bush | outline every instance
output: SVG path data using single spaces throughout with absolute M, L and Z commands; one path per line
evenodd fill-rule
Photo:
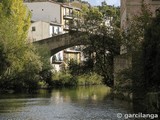
M 97 85 L 102 84 L 102 80 L 103 78 L 99 75 L 95 73 L 89 73 L 91 74 L 86 74 L 80 75 L 77 77 L 78 85 Z
M 97 85 L 102 84 L 102 80 L 103 78 L 99 75 L 95 73 L 85 74 L 77 76 L 73 76 L 68 72 L 57 72 L 53 74 L 52 79 L 53 79 L 52 81 L 52 85 L 55 86 L 71 86 L 86 85 Z
M 53 73 L 52 80 L 52 86 L 73 86 L 77 85 L 77 82 L 75 78 L 74 80 L 74 77 L 68 72 L 55 72 L 57 73 Z

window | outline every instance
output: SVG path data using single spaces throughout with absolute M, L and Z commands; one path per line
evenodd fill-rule
M 67 20 L 65 20 L 65 29 L 69 29 L 69 21 Z
M 57 31 L 56 29 L 57 34 L 59 34 L 59 27 L 57 27 Z
M 64 15 L 66 15 L 66 8 L 64 8 Z
M 32 27 L 32 31 L 36 31 L 36 28 L 34 27 Z
M 155 12 L 157 16 L 158 15 L 160 14 L 160 8 L 158 10 L 157 8 Z
M 58 61 L 62 61 L 60 52 L 58 55 Z
M 54 26 L 52 27 L 53 35 L 55 33 Z
M 73 10 L 71 9 L 69 9 L 69 16 L 72 16 L 73 14 Z

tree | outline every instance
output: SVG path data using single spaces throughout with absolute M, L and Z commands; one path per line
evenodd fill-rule
M 17 36 L 21 37 L 17 39 L 22 39 L 26 40 L 26 38 L 30 24 L 30 14 L 26 7 L 26 5 L 25 7 L 22 0 L 2 0 L 2 12 L 3 10 L 2 14 L 12 20 L 15 25 L 15 26 L 17 30 L 16 35 L 17 33 Z
M 23 0 L 2 0 L 0 14 L 0 54 L 1 58 L 0 59 L 0 68 L 1 66 L 0 73 L 0 87 L 4 89 L 17 89 L 33 87 L 37 87 L 37 85 L 39 78 L 39 72 L 41 71 L 42 67 L 42 62 L 40 61 L 40 57 L 36 54 L 34 48 L 28 43 L 27 42 L 27 33 L 30 23 L 30 15 L 26 8 L 23 4 Z
M 148 89 L 153 91 L 154 90 L 159 90 L 160 84 L 159 79 L 160 81 L 160 75 L 159 77 L 160 69 L 160 22 L 159 24 L 160 16 L 160 11 L 158 14 L 157 12 L 157 17 L 153 19 L 154 20 L 150 23 L 145 31 L 144 38 L 143 52 L 144 68 L 145 84 Z
M 41 81 L 44 81 L 49 87 L 52 83 L 52 74 L 51 69 L 53 69 L 50 63 L 50 51 L 47 46 L 43 45 L 44 46 L 36 45 L 35 46 L 36 49 L 36 53 L 39 57 L 40 55 L 40 59 L 43 64 L 42 63 L 42 68 L 40 72 Z
M 138 50 L 142 49 L 142 44 L 144 40 L 144 32 L 150 22 L 152 18 L 152 14 L 148 6 L 144 3 L 143 2 L 141 6 L 141 10 L 140 14 L 133 16 L 132 20 L 128 21 L 130 22 L 128 27 L 127 30 L 123 30 L 122 36 L 123 38 L 122 37 L 123 42 L 122 40 L 124 47 L 125 45 L 128 53 L 132 53 L 134 51 L 140 51 Z
M 116 7 L 107 5 L 105 1 L 104 2 L 103 1 L 101 6 L 98 6 L 99 10 L 102 14 L 103 15 L 103 19 L 105 20 L 109 19 L 111 23 L 112 26 L 115 26 L 120 28 L 120 7 Z
M 94 7 L 91 8 L 83 7 L 82 13 L 81 17 L 82 16 L 80 23 L 79 21 L 80 30 L 84 32 L 85 32 L 87 37 L 83 37 L 86 38 L 87 38 L 89 44 L 88 46 L 92 52 L 91 56 L 90 58 L 94 59 L 94 71 L 103 76 L 104 80 L 103 82 L 109 86 L 113 86 L 113 58 L 117 53 L 118 55 L 120 39 L 119 33 L 119 29 L 112 26 L 105 26 L 104 21 L 104 16 L 103 14 L 98 8 Z

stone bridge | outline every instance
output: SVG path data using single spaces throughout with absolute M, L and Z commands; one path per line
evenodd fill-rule
M 34 42 L 34 44 L 45 45 L 47 45 L 51 52 L 51 55 L 55 54 L 60 51 L 73 46 L 80 45 L 86 45 L 87 43 L 87 35 L 85 33 L 81 32 L 75 32 L 71 33 L 67 33 L 59 35 L 44 39 L 37 41 Z

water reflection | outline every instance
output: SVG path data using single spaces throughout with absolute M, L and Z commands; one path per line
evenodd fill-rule
M 44 90 L 40 90 L 35 94 L 5 94 L 0 96 L 0 120 L 14 119 L 17 120 L 70 120 L 97 119 L 102 119 L 117 120 L 117 113 L 124 113 L 131 112 L 132 110 L 132 105 L 126 102 L 121 101 L 114 99 L 111 93 L 111 89 L 109 87 L 101 86 L 93 86 L 91 87 L 83 87 L 73 88 L 53 89 L 52 91 Z
M 51 94 L 51 100 L 52 100 L 58 104 L 60 102 L 74 102 L 74 101 L 78 102 L 87 101 L 85 100 L 93 101 L 97 101 L 95 102 L 101 101 L 108 95 L 110 95 L 111 91 L 112 90 L 108 87 L 102 86 L 104 87 L 96 86 L 91 86 L 93 87 L 89 86 L 91 87 L 84 87 L 72 88 L 68 89 L 70 88 L 64 88 L 60 90 L 53 90 Z

